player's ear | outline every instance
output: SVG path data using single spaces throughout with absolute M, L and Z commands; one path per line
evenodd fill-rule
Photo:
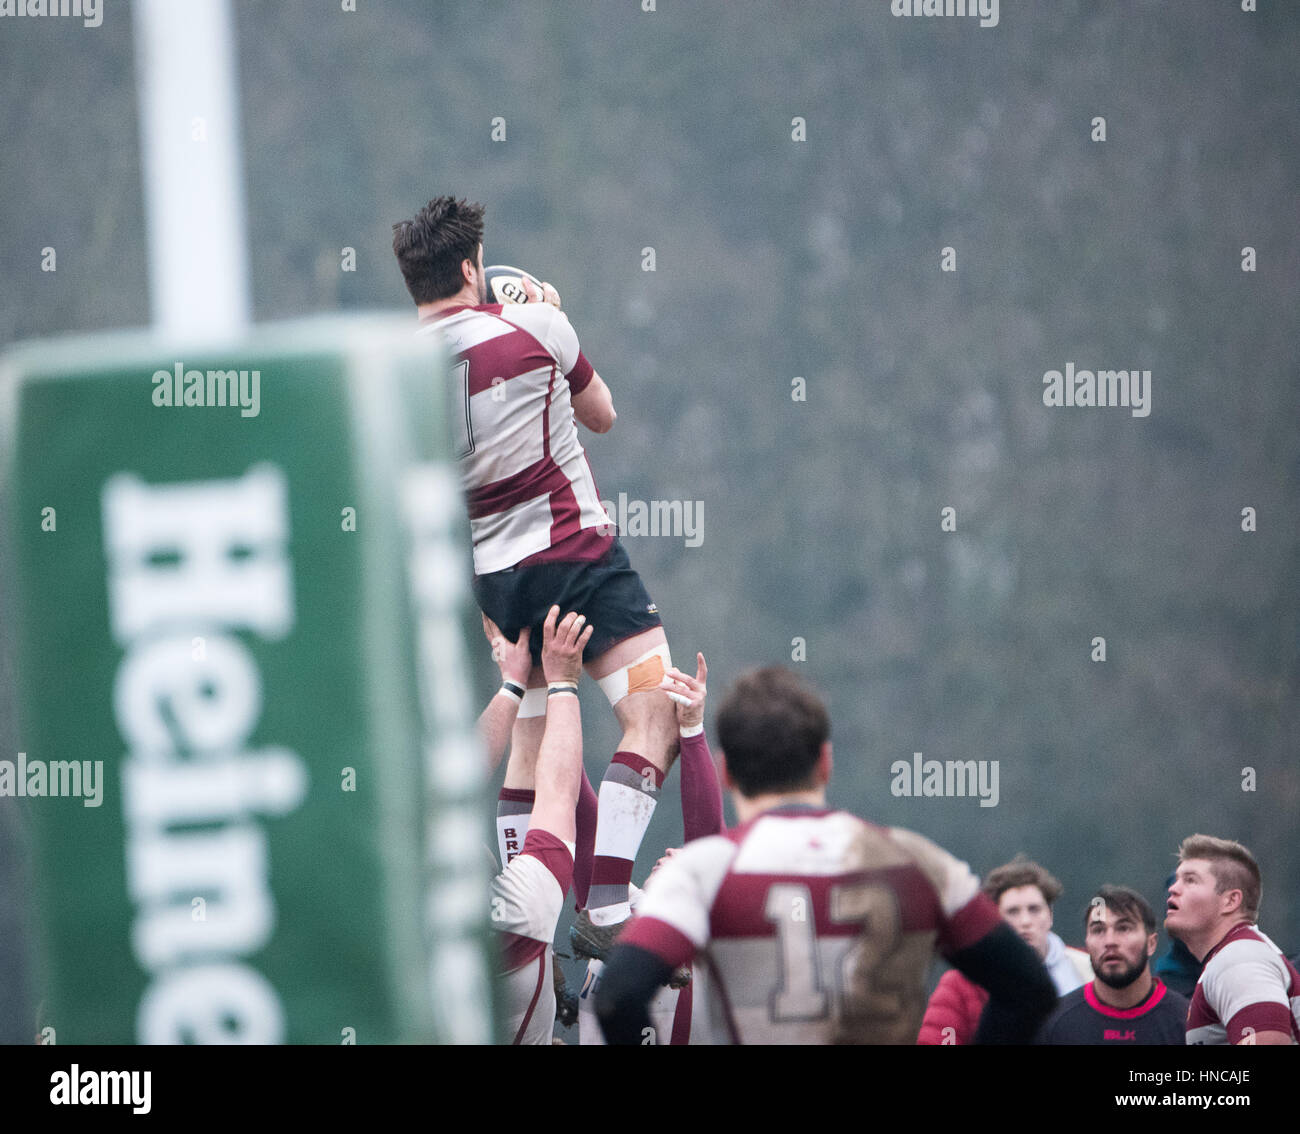
M 828 785 L 833 769 L 833 759 L 832 742 L 828 740 L 822 743 L 816 768 L 817 779 L 820 786 Z
M 1158 934 L 1152 933 L 1148 935 L 1146 954 L 1148 958 L 1154 956 L 1158 946 Z
M 722 783 L 725 788 L 731 791 L 737 790 L 736 786 L 730 776 L 726 760 L 725 752 L 719 748 L 718 753 L 718 765 Z

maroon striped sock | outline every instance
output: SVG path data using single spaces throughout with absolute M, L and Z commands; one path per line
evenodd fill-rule
M 524 840 L 526 836 L 535 799 L 535 790 L 503 787 L 498 796 L 496 823 L 500 861 L 503 868 L 522 850 Z
M 610 924 L 627 916 L 628 888 L 636 855 L 650 822 L 664 777 L 653 764 L 637 753 L 622 751 L 615 754 L 602 780 L 598 800 L 599 806 L 591 884 L 588 896 L 588 909 L 598 923 Z M 596 911 L 606 911 L 602 917 Z

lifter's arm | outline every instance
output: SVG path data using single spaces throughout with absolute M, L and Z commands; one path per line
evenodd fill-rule
M 1024 1045 L 1029 1043 L 1051 1012 L 1057 1000 L 1055 986 L 1037 954 L 1004 922 L 966 948 L 951 954 L 948 958 L 964 975 L 991 993 L 973 1040 L 974 1044 Z
M 697 653 L 697 670 L 694 678 L 673 666 L 667 671 L 660 686 L 675 703 L 680 733 L 681 796 L 685 842 L 721 832 L 723 828 L 723 804 L 717 773 L 703 729 L 704 708 L 707 695 L 707 665 L 702 653 Z
M 581 721 L 576 686 L 582 675 L 582 653 L 594 630 L 581 615 L 571 611 L 556 625 L 559 607 L 552 606 L 543 625 L 542 665 L 548 683 L 572 682 L 576 689 L 571 693 L 548 694 L 545 727 L 535 768 L 535 800 L 531 817 L 531 828 L 548 831 L 564 842 L 572 843 L 576 841 L 575 814 L 583 767 Z
M 596 991 L 596 1011 L 607 1045 L 642 1045 L 653 1039 L 649 1010 L 650 1003 L 660 988 L 668 983 L 675 969 L 653 953 L 637 946 L 617 944 L 613 949 Z
M 497 692 L 478 718 L 478 731 L 488 758 L 489 775 L 495 771 L 505 752 L 521 703 L 502 688 Z M 526 690 L 532 669 L 529 647 L 530 628 L 523 628 L 516 643 L 510 643 L 491 619 L 483 614 L 482 619 L 484 631 L 492 648 L 493 657 L 501 671 L 503 683 L 507 681 Z

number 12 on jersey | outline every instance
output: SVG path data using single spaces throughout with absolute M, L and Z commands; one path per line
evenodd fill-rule
M 858 924 L 862 929 L 858 937 L 834 937 L 845 944 L 834 980 L 844 1016 L 852 1018 L 888 1013 L 892 1006 L 880 1002 L 896 990 L 874 986 L 873 977 L 899 944 L 899 916 L 896 898 L 890 888 L 865 882 L 833 884 L 829 892 L 829 916 L 834 924 Z M 772 884 L 767 893 L 764 912 L 767 920 L 775 926 L 778 952 L 778 984 L 769 997 L 771 1019 L 776 1023 L 824 1019 L 832 1007 L 831 992 L 822 983 L 812 893 L 806 884 L 781 882 Z

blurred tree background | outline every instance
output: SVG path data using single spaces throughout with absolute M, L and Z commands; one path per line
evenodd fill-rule
M 836 805 L 931 836 L 982 872 L 1024 850 L 1066 883 L 1056 927 L 1074 943 L 1090 889 L 1105 881 L 1135 885 L 1159 906 L 1180 838 L 1197 831 L 1243 840 L 1264 867 L 1262 927 L 1290 953 L 1300 949 L 1298 686 L 1300 387 L 1296 374 L 1299 7 L 1269 0 L 1247 14 L 1235 0 L 1002 0 L 999 22 L 892 17 L 888 1 L 694 0 L 475 3 L 463 0 L 235 1 L 253 297 L 259 321 L 360 308 L 410 309 L 390 248 L 390 225 L 445 191 L 487 204 L 486 262 L 516 263 L 557 284 L 586 352 L 613 389 L 620 420 L 610 435 L 584 438 L 604 498 L 701 501 L 704 542 L 632 536 L 625 544 L 662 611 L 679 666 L 706 652 L 714 699 L 744 666 L 789 663 L 827 695 L 834 725 Z M 0 20 L 2 342 L 147 323 L 148 302 L 129 3 L 107 0 L 99 29 L 60 19 Z M 1151 370 L 1151 413 L 1044 406 L 1041 377 L 1066 366 Z M 889 765 L 917 751 L 929 759 L 998 760 L 1001 801 L 894 797 Z M 0 940 L 22 942 L 23 833 L 13 799 L 0 804 Z M 596 782 L 618 738 L 602 698 L 587 686 L 587 766 Z M 681 831 L 673 775 L 638 866 L 639 879 Z M 8 1041 L 31 1030 L 0 1010 Z M 40 271 L 44 247 L 57 249 L 57 272 Z

